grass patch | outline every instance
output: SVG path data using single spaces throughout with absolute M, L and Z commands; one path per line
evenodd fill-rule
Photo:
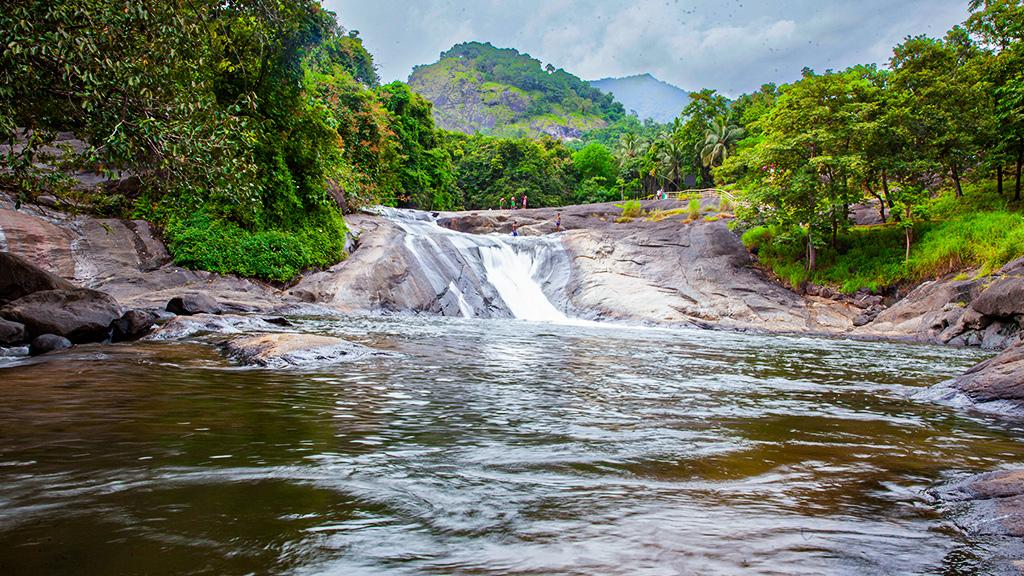
M 622 210 L 622 217 L 631 219 L 643 216 L 643 212 L 642 203 L 638 200 L 629 200 L 619 204 L 614 205 Z
M 838 249 L 823 248 L 818 251 L 818 269 L 812 274 L 804 269 L 805 236 L 801 230 L 782 230 L 765 227 L 752 228 L 742 236 L 743 243 L 759 256 L 761 262 L 780 278 L 796 287 L 804 281 L 835 286 L 844 292 L 851 293 L 861 289 L 876 291 L 906 282 L 914 282 L 962 271 L 958 278 L 967 278 L 966 270 L 979 268 L 982 275 L 988 274 L 1017 258 L 1024 257 L 1024 216 L 1014 212 L 997 211 L 971 213 L 944 221 L 922 223 L 915 228 L 916 241 L 912 246 L 909 262 L 904 259 L 904 230 L 895 224 L 854 228 L 839 237 Z

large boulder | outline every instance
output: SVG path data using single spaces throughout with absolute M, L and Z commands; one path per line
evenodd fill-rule
M 955 380 L 954 387 L 977 403 L 998 402 L 1008 403 L 1019 408 L 1024 407 L 1024 342 L 1018 340 L 1016 344 L 999 355 L 976 366 Z
M 167 303 L 166 311 L 182 316 L 189 316 L 199 314 L 220 314 L 224 312 L 223 308 L 215 299 L 204 293 L 195 293 L 173 298 Z
M 97 342 L 106 340 L 109 336 L 111 323 L 121 317 L 122 311 L 118 303 L 107 294 L 90 289 L 73 289 L 69 290 L 48 290 L 36 292 L 8 304 L 0 309 L 0 317 L 23 324 L 29 339 L 45 334 L 52 334 L 64 337 L 75 343 Z
M 25 328 L 23 324 L 6 320 L 0 318 L 0 345 L 14 345 L 22 343 L 25 339 Z
M 1024 279 L 1013 277 L 1004 277 L 991 285 L 971 302 L 971 308 L 983 315 L 992 317 L 1005 318 L 1016 316 L 1024 316 Z
M 67 349 L 72 347 L 72 342 L 66 338 L 52 334 L 45 334 L 37 337 L 32 341 L 29 347 L 29 353 L 33 356 L 37 356 L 55 351 Z
M 56 275 L 41 269 L 24 259 L 7 252 L 0 252 L 0 306 L 39 291 L 54 290 L 71 290 L 75 288 L 71 283 Z
M 275 368 L 313 366 L 329 363 L 347 362 L 359 360 L 367 357 L 387 354 L 365 346 L 338 338 L 320 335 L 293 333 L 273 333 L 233 338 L 224 343 L 225 352 L 231 358 L 243 364 Z

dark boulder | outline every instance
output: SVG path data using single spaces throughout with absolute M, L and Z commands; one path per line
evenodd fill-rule
M 12 302 L 0 309 L 0 317 L 24 324 L 28 338 L 35 338 L 44 334 L 53 334 L 64 337 L 75 343 L 97 342 L 106 340 L 109 336 L 110 324 L 122 316 L 122 310 L 118 303 L 107 294 L 90 289 L 74 289 L 70 290 L 49 290 L 36 292 Z
M 1024 407 L 1024 341 L 1017 340 L 1015 344 L 997 356 L 981 363 L 955 380 L 955 387 L 976 402 L 981 403 L 1000 401 L 1008 402 L 1020 407 Z
M 0 345 L 14 345 L 22 343 L 25 339 L 25 328 L 23 324 L 2 319 L 0 319 Z
M 75 288 L 71 283 L 58 276 L 44 270 L 15 255 L 5 252 L 0 252 L 0 306 L 33 293 L 48 290 L 71 290 Z
M 996 281 L 971 302 L 971 308 L 983 315 L 1002 318 L 1024 315 L 1024 279 L 1007 277 Z
M 72 347 L 72 342 L 66 338 L 52 334 L 44 334 L 35 338 L 31 343 L 29 347 L 29 352 L 33 357 L 55 351 L 67 349 Z
M 158 319 L 158 315 L 152 312 L 139 310 L 129 310 L 111 324 L 111 338 L 112 342 L 120 342 L 137 340 L 149 334 Z
M 223 313 L 224 309 L 215 299 L 204 293 L 195 293 L 173 298 L 168 303 L 166 307 L 166 311 L 182 316 L 189 316 L 199 314 L 219 314 Z

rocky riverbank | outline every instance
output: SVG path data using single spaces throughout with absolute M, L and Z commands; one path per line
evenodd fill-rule
M 974 279 L 928 281 L 895 302 L 864 294 L 848 296 L 813 287 L 799 295 L 770 278 L 727 226 L 729 215 L 716 213 L 717 201 L 705 200 L 701 216 L 692 220 L 683 203 L 670 200 L 645 203 L 644 210 L 660 216 L 624 220 L 614 203 L 547 209 L 432 214 L 440 226 L 471 234 L 507 234 L 515 223 L 522 237 L 547 236 L 564 248 L 544 261 L 548 299 L 574 317 L 611 322 L 918 341 L 1001 350 L 1017 348 L 1024 318 L 1024 260 L 1014 261 L 995 274 Z M 355 214 L 347 219 L 357 238 L 350 259 L 327 270 L 311 273 L 289 287 L 183 269 L 172 264 L 164 246 L 146 222 L 70 216 L 39 205 L 14 210 L 13 202 L 0 196 L 0 248 L 50 273 L 38 287 L 48 290 L 82 288 L 98 318 L 88 330 L 112 335 L 111 322 L 118 319 L 125 330 L 137 332 L 150 319 L 166 317 L 171 300 L 211 295 L 216 302 L 190 311 L 266 315 L 350 313 L 464 315 L 468 309 L 481 318 L 511 315 L 481 270 L 474 269 L 464 256 L 463 237 L 437 235 L 418 248 L 406 224 L 377 215 Z M 999 399 L 1017 401 L 1013 386 L 981 384 L 992 380 L 969 375 L 952 385 L 983 406 Z M 73 305 L 52 296 L 37 296 L 8 311 L 8 322 L 31 316 L 33 309 Z M 80 340 L 82 336 L 29 323 L 27 333 L 33 337 L 49 333 Z M 17 327 L 4 324 L 0 330 L 9 343 L 20 337 Z M 978 367 L 979 373 L 992 374 L 993 367 Z M 183 313 L 172 304 L 169 312 Z

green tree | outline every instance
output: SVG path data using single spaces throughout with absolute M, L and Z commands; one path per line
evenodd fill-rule
M 724 117 L 712 122 L 711 128 L 707 133 L 701 153 L 701 160 L 704 168 L 709 169 L 719 166 L 726 160 L 743 134 L 743 129 L 734 125 L 728 125 Z

